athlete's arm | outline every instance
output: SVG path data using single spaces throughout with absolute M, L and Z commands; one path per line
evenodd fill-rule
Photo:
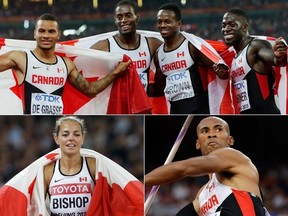
M 74 64 L 69 58 L 65 58 L 65 61 L 67 65 L 69 73 L 68 78 L 69 81 L 73 86 L 86 95 L 90 97 L 94 97 L 99 93 L 101 92 L 111 84 L 116 78 L 127 70 L 131 62 L 131 60 L 130 60 L 126 62 L 120 62 L 116 68 L 110 73 L 108 74 L 104 77 L 96 81 L 92 82 L 88 82 L 78 71 L 78 70 Z
M 54 166 L 55 164 L 55 162 L 51 163 L 45 166 L 44 169 L 44 194 L 46 198 L 46 195 L 48 192 L 49 185 L 52 178 Z
M 229 68 L 227 65 L 223 64 L 216 64 L 209 58 L 201 52 L 195 47 L 190 43 L 189 44 L 189 48 L 190 52 L 194 58 L 198 58 L 198 61 L 201 63 L 198 65 L 203 65 L 207 67 L 212 69 L 220 79 L 228 79 L 229 77 Z M 224 60 L 223 61 L 224 63 Z
M 164 91 L 166 84 L 166 76 L 164 75 L 163 74 L 161 70 L 160 70 L 158 57 L 157 53 L 158 53 L 157 51 L 154 57 L 154 63 L 156 70 L 154 78 L 154 83 L 149 83 L 147 91 L 148 96 L 153 97 L 163 96 L 164 95 Z
M 108 39 L 103 40 L 99 41 L 90 47 L 92 49 L 104 51 L 110 52 L 109 48 L 109 44 Z
M 287 62 L 287 44 L 282 41 L 285 40 L 281 37 L 280 37 L 276 39 L 274 45 L 273 44 L 274 59 L 275 65 L 280 66 L 286 66 Z
M 2 72 L 9 69 L 14 69 L 14 70 L 16 73 L 18 81 L 18 83 L 22 83 L 24 78 L 24 74 L 26 69 L 26 53 L 22 51 L 10 51 L 1 55 L 0 56 L 0 72 Z
M 269 41 L 263 40 L 257 40 L 257 39 L 252 41 L 249 47 L 248 52 L 248 61 L 252 68 L 259 73 L 266 74 L 266 73 L 270 73 L 272 70 L 272 66 L 285 66 L 287 62 L 287 56 L 288 55 L 283 54 L 282 48 L 281 44 L 284 42 L 277 42 L 277 45 L 274 47 L 275 51 L 273 50 L 272 46 Z M 282 58 L 281 55 L 286 56 L 286 58 L 280 59 L 276 59 L 278 58 Z
M 151 37 L 147 37 L 148 42 L 150 51 L 152 57 L 154 56 L 156 51 L 160 46 L 163 42 L 157 38 Z
M 243 157 L 243 154 L 236 150 L 229 148 L 223 148 L 212 151 L 209 155 L 196 157 L 185 160 L 169 163 L 171 164 L 164 165 L 153 170 L 146 175 L 145 176 L 145 186 L 159 185 L 174 182 L 188 176 L 199 176 L 206 175 L 212 173 L 225 172 L 235 173 L 239 171 L 237 168 L 243 164 L 249 163 L 248 160 Z

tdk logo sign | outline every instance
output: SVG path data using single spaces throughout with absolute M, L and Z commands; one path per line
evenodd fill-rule
M 187 75 L 184 71 L 183 73 L 179 73 L 175 74 L 169 76 L 168 79 L 170 81 L 175 81 L 180 80 L 184 78 L 187 78 Z
M 50 102 L 57 103 L 61 103 L 60 98 L 61 100 L 61 96 L 53 95 L 42 94 L 38 94 L 35 96 L 35 100 L 40 101 Z
M 237 90 L 245 88 L 244 83 L 242 82 L 240 83 L 235 83 L 234 86 Z

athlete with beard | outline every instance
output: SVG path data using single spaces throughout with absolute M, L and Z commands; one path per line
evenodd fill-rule
M 238 106 L 240 110 L 240 113 L 247 114 L 280 114 L 280 112 L 276 105 L 274 98 L 273 87 L 275 80 L 275 76 L 273 66 L 285 66 L 287 63 L 287 47 L 281 37 L 276 40 L 273 49 L 269 41 L 258 39 L 249 35 L 248 26 L 249 28 L 249 20 L 247 14 L 241 9 L 234 8 L 229 10 L 224 14 L 222 22 L 222 33 L 226 44 L 233 47 L 236 53 L 231 66 L 231 75 L 237 99 Z
M 36 21 L 34 35 L 37 45 L 35 49 L 31 51 L 10 51 L 0 56 L 0 71 L 11 69 L 15 72 L 19 86 L 24 89 L 24 112 L 27 114 L 56 114 L 58 115 L 63 113 L 63 107 L 62 96 L 64 85 L 67 80 L 77 89 L 90 97 L 94 97 L 108 86 L 121 74 L 128 68 L 131 61 L 126 62 L 122 62 L 110 73 L 101 79 L 90 83 L 80 74 L 72 61 L 67 57 L 61 57 L 55 54 L 55 45 L 60 38 L 61 34 L 58 20 L 53 14 L 42 14 Z
M 199 215 L 204 216 L 252 216 L 250 215 L 260 216 L 269 215 L 262 202 L 259 186 L 259 175 L 257 169 L 250 159 L 240 151 L 230 148 L 234 143 L 234 139 L 230 134 L 229 126 L 226 121 L 218 117 L 210 116 L 200 121 L 197 127 L 197 134 L 196 149 L 200 149 L 202 156 L 200 156 L 181 161 L 177 161 L 157 168 L 145 175 L 145 186 L 159 185 L 174 182 L 188 176 L 196 176 L 209 175 L 209 182 L 200 189 L 195 200 L 187 205 L 177 213 L 177 216 L 195 216 Z
M 216 65 L 181 34 L 181 12 L 179 7 L 172 3 L 167 3 L 160 7 L 157 14 L 157 28 L 164 40 L 164 44 L 162 44 L 155 55 L 155 64 L 156 68 L 155 81 L 153 92 L 151 89 L 151 95 L 158 95 L 165 94 L 166 98 L 170 103 L 170 114 L 197 113 L 209 113 L 209 108 L 207 86 L 207 72 L 200 71 L 198 67 L 202 66 L 213 69 L 218 76 L 222 79 L 228 79 L 229 75 L 227 66 L 223 64 Z

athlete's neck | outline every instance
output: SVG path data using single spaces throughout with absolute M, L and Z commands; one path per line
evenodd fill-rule
M 185 38 L 184 37 L 180 32 L 179 32 L 174 35 L 166 38 L 164 38 L 165 42 L 165 43 L 164 47 L 165 51 L 170 51 L 175 49 L 178 48 Z
M 139 45 L 139 41 L 140 35 L 135 33 L 127 34 L 125 35 L 121 34 L 117 34 L 116 37 L 118 42 L 122 48 L 127 49 L 134 49 L 138 47 Z
M 247 35 L 247 36 L 243 38 L 237 46 L 234 46 L 234 48 L 237 54 L 240 54 L 243 49 L 248 45 L 246 44 L 249 44 L 253 38 L 251 36 Z
M 60 162 L 61 172 L 65 174 L 74 174 L 80 171 L 82 164 L 82 159 L 81 155 L 77 155 L 79 154 L 71 156 L 62 155 L 62 156 L 59 162 Z
M 56 58 L 54 53 L 54 49 L 49 49 L 45 50 L 38 47 L 36 47 L 32 52 L 35 54 L 38 59 L 46 63 L 51 64 L 56 62 Z

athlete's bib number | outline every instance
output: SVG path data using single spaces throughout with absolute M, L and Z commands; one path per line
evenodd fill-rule
M 165 95 L 168 101 L 176 101 L 188 98 L 191 98 L 195 96 L 193 88 L 191 81 L 190 74 L 188 70 L 187 70 L 185 71 L 174 73 L 170 75 L 166 78 L 166 86 L 164 91 L 165 93 Z
M 43 93 L 32 93 L 31 104 L 31 114 L 36 115 L 61 115 L 63 112 L 63 104 L 61 96 Z
M 242 111 L 252 108 L 251 107 L 249 97 L 248 95 L 247 80 L 242 80 L 234 84 L 234 87 L 236 95 L 238 106 L 241 112 Z

